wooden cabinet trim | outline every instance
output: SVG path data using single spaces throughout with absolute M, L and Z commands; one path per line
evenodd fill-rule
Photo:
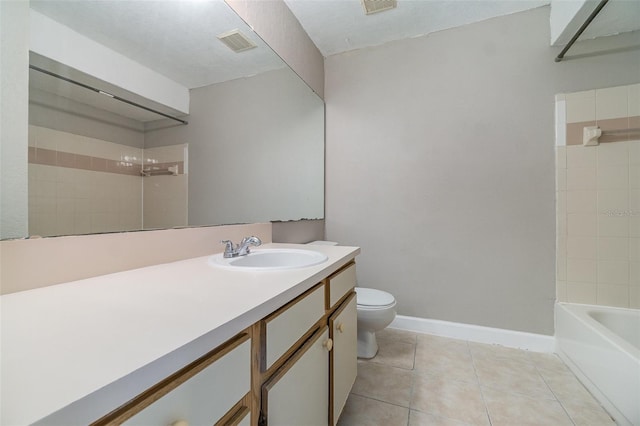
M 347 269 L 351 266 L 356 264 L 355 260 L 351 260 L 351 261 L 344 265 L 343 266 L 328 277 L 327 276 L 327 280 L 331 280 L 332 279 L 336 276 L 343 272 L 343 271 Z
M 91 426 L 107 426 L 118 425 L 132 417 L 182 384 L 251 338 L 248 330 L 246 330 L 179 370 L 111 412 L 91 424 Z M 248 364 L 247 368 L 251 368 Z
M 251 393 L 249 393 L 228 411 L 220 420 L 216 422 L 214 426 L 236 426 L 251 412 L 250 405 L 251 397 Z

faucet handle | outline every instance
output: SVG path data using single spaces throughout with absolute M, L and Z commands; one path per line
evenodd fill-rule
M 233 257 L 235 251 L 233 242 L 229 240 L 223 240 L 219 242 L 226 245 L 225 246 L 224 257 Z

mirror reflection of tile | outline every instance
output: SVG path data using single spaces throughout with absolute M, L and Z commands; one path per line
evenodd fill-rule
M 185 144 L 147 149 L 143 149 L 37 126 L 30 126 L 29 167 L 29 234 L 44 236 L 97 233 L 178 226 L 187 224 L 187 188 L 188 182 L 185 167 L 187 148 Z M 176 167 L 177 175 L 142 176 L 143 163 L 145 168 L 153 170 L 165 170 Z

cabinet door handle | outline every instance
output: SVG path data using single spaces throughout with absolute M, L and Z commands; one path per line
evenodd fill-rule
M 174 422 L 169 426 L 189 426 L 189 423 L 185 420 L 178 420 Z
M 324 347 L 328 350 L 326 351 L 331 351 L 333 346 L 333 340 L 331 339 L 327 339 L 323 344 L 323 348 Z
M 345 328 L 344 323 L 339 323 L 341 324 L 338 324 L 336 328 L 340 333 L 344 333 Z

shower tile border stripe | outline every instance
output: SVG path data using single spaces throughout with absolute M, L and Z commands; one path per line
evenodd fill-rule
M 135 176 L 140 176 L 143 164 L 137 162 L 113 160 L 109 159 L 78 154 L 67 152 L 34 147 L 28 147 L 28 163 L 33 164 L 53 166 L 98 172 L 102 172 Z M 149 167 L 153 169 L 164 169 L 170 166 L 178 165 L 178 175 L 184 174 L 184 161 L 175 161 L 172 162 L 144 164 L 145 168 Z
M 569 123 L 566 124 L 566 145 L 583 145 L 583 128 L 590 126 L 599 126 L 603 131 L 610 130 L 619 130 L 636 128 L 640 128 L 640 116 L 631 116 L 619 118 L 597 120 Z M 599 138 L 599 143 L 605 143 L 627 141 L 639 139 L 637 134 L 632 135 L 628 133 L 622 133 L 613 135 L 604 135 Z

